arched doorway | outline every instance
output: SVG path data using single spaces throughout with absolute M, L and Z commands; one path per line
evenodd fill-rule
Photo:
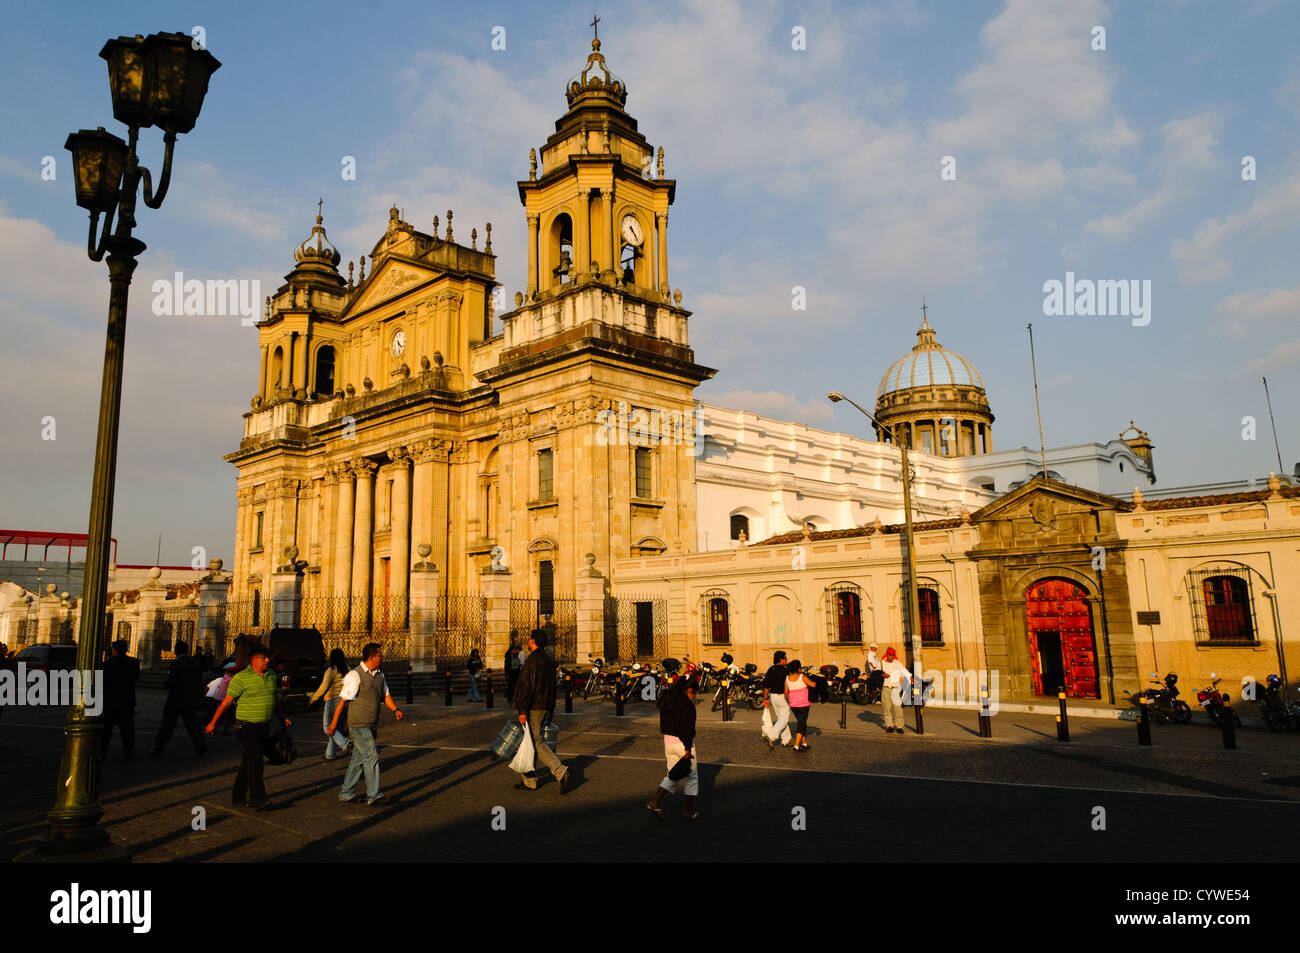
M 1081 586 L 1068 579 L 1053 578 L 1038 580 L 1030 585 L 1026 593 L 1026 617 L 1034 694 L 1054 695 L 1063 687 L 1068 697 L 1099 698 L 1099 685 L 1096 649 L 1088 593 Z

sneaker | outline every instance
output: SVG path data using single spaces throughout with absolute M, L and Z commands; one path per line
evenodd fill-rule
M 660 807 L 655 806 L 654 802 L 649 802 L 644 806 L 661 821 L 665 819 L 663 811 Z
M 570 779 L 570 770 L 566 767 L 558 779 L 559 780 L 560 794 L 563 795 L 568 792 Z
M 764 736 L 764 740 L 766 741 L 769 751 L 774 750 L 776 744 L 773 739 Z
M 530 785 L 522 781 L 515 784 L 513 787 L 518 790 L 536 791 L 537 787 L 536 783 Z
M 340 796 L 338 800 L 342 803 L 352 803 L 357 801 L 357 795 L 352 795 L 350 796 Z
M 691 811 L 693 812 L 683 814 L 681 818 L 685 821 L 696 821 L 700 820 L 700 815 L 698 811 Z
M 386 800 L 386 795 L 380 793 L 375 796 L 367 799 L 366 804 L 368 806 L 372 806 L 378 803 Z

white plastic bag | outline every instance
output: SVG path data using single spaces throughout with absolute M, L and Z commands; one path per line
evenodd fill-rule
M 770 706 L 765 706 L 762 713 L 762 729 L 765 736 L 770 737 L 774 726 Z
M 534 770 L 534 758 L 535 754 L 533 742 L 531 736 L 531 730 L 528 725 L 524 725 L 524 735 L 517 751 L 510 764 L 510 768 L 516 772 L 522 774 Z

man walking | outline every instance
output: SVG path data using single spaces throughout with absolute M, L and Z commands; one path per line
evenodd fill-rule
M 101 753 L 106 756 L 109 747 L 114 726 L 118 728 L 121 736 L 124 761 L 133 761 L 135 752 L 134 737 L 134 715 L 136 703 L 135 686 L 139 679 L 140 670 L 138 660 L 127 655 L 129 644 L 126 640 L 117 640 L 112 643 L 112 656 L 103 664 L 104 680 L 104 706 L 102 722 Z
M 356 801 L 359 782 L 364 774 L 367 796 L 366 805 L 373 805 L 385 799 L 380 790 L 379 766 L 376 739 L 381 706 L 388 707 L 399 723 L 404 716 L 391 697 L 381 667 L 382 655 L 379 643 L 368 643 L 363 648 L 361 662 L 344 677 L 340 700 L 325 734 L 335 735 L 341 717 L 346 710 L 349 723 L 349 735 L 353 749 L 352 757 L 347 768 L 339 798 L 342 803 Z
M 161 723 L 150 755 L 163 756 L 165 746 L 174 731 L 178 718 L 183 721 L 186 731 L 194 745 L 196 756 L 207 755 L 207 744 L 196 715 L 196 710 L 201 704 L 204 696 L 203 663 L 200 657 L 190 655 L 187 644 L 179 641 L 175 647 L 175 657 L 170 666 L 165 686 L 168 690 Z
M 764 724 L 761 730 L 770 750 L 774 749 L 778 739 L 783 746 L 789 747 L 791 740 L 791 734 L 788 724 L 791 713 L 785 694 L 785 683 L 788 672 L 786 652 L 778 650 L 773 654 L 773 663 L 764 677 L 764 690 L 765 722 L 770 718 L 771 724 Z
M 227 692 L 206 729 L 207 735 L 212 735 L 225 710 L 235 703 L 236 731 L 242 753 L 241 763 L 232 788 L 232 805 L 239 806 L 247 800 L 247 807 L 260 811 L 270 807 L 263 780 L 264 768 L 263 753 L 274 720 L 281 721 L 287 728 L 292 722 L 283 716 L 277 676 L 269 667 L 269 652 L 263 645 L 252 645 L 248 666 L 237 673 L 230 681 Z
M 544 650 L 546 643 L 546 633 L 541 629 L 533 629 L 528 640 L 529 654 L 522 667 L 513 698 L 519 721 L 530 733 L 536 757 L 558 781 L 561 795 L 567 792 L 570 779 L 569 770 L 543 740 L 543 725 L 553 717 L 556 697 L 556 663 Z M 536 771 L 522 774 L 517 788 L 532 790 L 537 788 Z
M 661 804 L 665 795 L 674 792 L 681 783 L 684 787 L 685 801 L 682 818 L 687 821 L 698 821 L 700 816 L 694 808 L 694 802 L 699 790 L 698 766 L 694 744 L 696 721 L 695 699 L 697 691 L 697 683 L 693 676 L 681 680 L 668 690 L 660 701 L 660 726 L 664 736 L 665 754 L 668 771 L 646 807 L 662 821 L 664 816 Z

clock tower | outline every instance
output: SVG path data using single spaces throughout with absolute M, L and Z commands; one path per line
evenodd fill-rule
M 498 447 L 514 500 L 510 550 L 526 550 L 529 575 L 544 579 L 553 571 L 556 585 L 569 590 L 588 553 L 595 555 L 595 568 L 609 577 L 614 559 L 665 552 L 690 552 L 695 544 L 694 462 L 698 451 L 693 389 L 716 372 L 695 362 L 687 335 L 688 313 L 668 284 L 667 223 L 676 183 L 664 175 L 664 152 L 654 149 L 625 110 L 628 88 L 607 66 L 599 39 L 593 39 L 584 68 L 565 86 L 568 108 L 539 152 L 531 150 L 528 178 L 517 183 L 527 226 L 527 287 L 505 315 L 497 364 L 475 374 L 498 393 L 501 427 Z M 525 561 L 515 554 L 512 569 Z

